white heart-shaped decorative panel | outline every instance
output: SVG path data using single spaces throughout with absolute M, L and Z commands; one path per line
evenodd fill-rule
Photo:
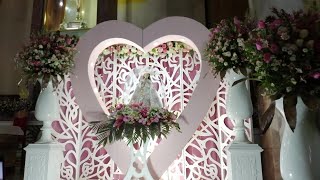
M 219 86 L 220 80 L 213 77 L 208 62 L 204 60 L 203 52 L 209 37 L 209 31 L 201 24 L 191 19 L 182 17 L 169 17 L 161 20 L 151 25 L 147 29 L 143 30 L 131 24 L 118 21 L 109 21 L 100 24 L 85 34 L 80 40 L 77 46 L 79 52 L 76 57 L 76 64 L 74 73 L 71 77 L 72 81 L 72 85 L 76 96 L 77 102 L 87 120 L 101 120 L 100 116 L 93 116 L 93 114 L 104 114 L 108 112 L 102 104 L 102 99 L 96 98 L 97 90 L 91 87 L 95 87 L 94 72 L 94 65 L 100 53 L 107 47 L 116 44 L 126 44 L 134 46 L 142 51 L 147 52 L 156 46 L 165 42 L 172 41 L 183 41 L 194 49 L 199 55 L 202 61 L 200 78 L 197 86 L 188 104 L 178 119 L 182 133 L 174 131 L 165 139 L 159 144 L 149 158 L 149 169 L 155 178 L 159 178 L 185 146 L 206 114 L 213 100 Z M 107 151 L 115 162 L 124 172 L 128 169 L 129 159 L 129 150 L 127 146 L 124 142 L 117 142 L 106 146 Z

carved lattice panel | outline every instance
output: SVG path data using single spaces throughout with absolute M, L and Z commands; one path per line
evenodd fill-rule
M 188 102 L 199 78 L 199 71 L 201 68 L 201 63 L 196 53 L 193 54 L 180 51 L 168 58 L 162 57 L 145 55 L 140 57 L 135 56 L 119 57 L 113 53 L 108 53 L 98 59 L 96 63 L 95 72 L 96 85 L 107 109 L 119 101 L 125 102 L 129 101 L 138 82 L 140 74 L 139 70 L 150 67 L 154 73 L 150 76 L 165 107 L 169 109 L 181 112 Z M 73 94 L 70 78 L 66 75 L 65 83 L 60 85 L 57 91 L 60 99 L 61 111 L 61 119 L 54 123 L 55 135 L 59 141 L 65 146 L 65 161 L 62 166 L 61 173 L 62 179 L 74 180 L 85 179 L 122 179 L 123 176 L 120 170 L 116 166 L 104 148 L 97 146 L 97 141 L 88 124 L 82 116 L 81 111 L 76 103 L 76 99 Z M 233 134 L 232 129 L 234 124 L 227 117 L 225 113 L 225 101 L 226 87 L 225 83 L 221 82 L 220 87 L 207 115 L 189 142 L 169 168 L 167 172 L 163 175 L 162 179 L 220 179 L 218 180 L 226 179 L 227 173 L 227 157 L 225 149 L 227 145 L 231 142 Z M 246 126 L 250 127 L 252 123 L 248 122 Z

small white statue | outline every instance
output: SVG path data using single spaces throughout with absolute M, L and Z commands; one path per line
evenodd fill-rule
M 144 106 L 155 107 L 161 108 L 162 106 L 160 99 L 156 90 L 152 84 L 151 77 L 150 73 L 144 73 L 140 78 L 139 83 L 136 88 L 131 99 L 130 104 L 135 103 L 143 103 Z

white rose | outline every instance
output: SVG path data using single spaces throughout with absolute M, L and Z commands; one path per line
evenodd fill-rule
M 297 46 L 301 47 L 303 44 L 303 39 L 297 39 L 296 42 Z
M 302 69 L 298 68 L 296 68 L 296 70 L 298 73 L 302 73 L 303 72 Z
M 222 51 L 226 51 L 226 47 L 225 45 L 222 49 Z
M 290 59 L 290 61 L 296 61 L 296 57 L 294 56 L 292 56 L 288 59 Z
M 231 57 L 231 52 L 230 51 L 222 53 L 223 55 L 227 57 Z
M 123 51 L 125 54 L 129 52 L 129 50 L 126 46 L 124 49 L 123 47 Z
M 104 56 L 105 55 L 111 54 L 110 53 L 109 49 L 104 49 L 103 52 Z
M 303 51 L 305 53 L 309 52 L 308 51 L 308 49 L 307 48 L 303 48 L 302 52 Z
M 295 85 L 297 84 L 297 81 L 293 78 L 291 78 L 291 83 Z
M 287 92 L 291 92 L 292 90 L 292 88 L 291 87 L 287 87 L 286 90 Z

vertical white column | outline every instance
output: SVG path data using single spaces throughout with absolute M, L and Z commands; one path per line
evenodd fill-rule
M 264 150 L 256 144 L 234 144 L 234 143 L 229 146 L 227 150 L 228 162 L 228 174 L 229 172 L 228 179 L 231 180 L 263 180 L 262 175 L 262 170 L 260 153 Z
M 63 161 L 63 146 L 60 144 L 30 144 L 25 148 L 26 152 L 26 162 L 25 167 L 24 180 L 56 180 L 60 179 L 60 173 L 61 165 Z

